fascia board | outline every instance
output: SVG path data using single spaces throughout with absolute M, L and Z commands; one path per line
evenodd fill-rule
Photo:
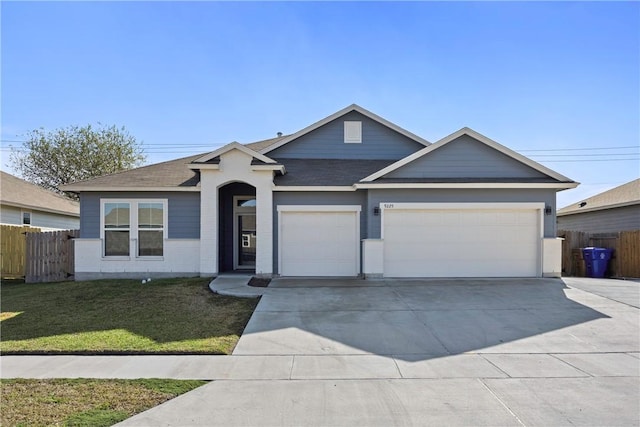
M 193 170 L 218 170 L 219 168 L 219 164 L 195 164 L 191 163 L 187 165 L 187 168 Z
M 377 115 L 355 104 L 353 104 L 325 118 L 308 126 L 297 132 L 285 138 L 274 144 L 267 147 L 260 152 L 265 154 L 278 148 L 306 134 L 311 132 L 340 117 L 352 111 L 355 111 L 417 142 L 426 146 L 430 145 L 430 142 L 412 133 Z
M 65 186 L 64 191 L 76 192 L 200 192 L 200 186 L 180 187 L 141 187 L 105 186 L 90 186 L 71 185 Z
M 276 161 L 235 141 L 220 148 L 197 159 L 193 163 L 195 164 L 204 163 L 214 158 L 232 150 L 236 149 L 254 158 L 267 163 L 277 163 Z
M 273 191 L 286 192 L 342 192 L 357 191 L 353 186 L 281 186 L 273 185 Z
M 566 189 L 578 187 L 578 183 L 385 183 L 365 183 L 361 182 L 353 185 L 357 189 L 423 189 L 427 188 L 438 189 L 535 189 Z

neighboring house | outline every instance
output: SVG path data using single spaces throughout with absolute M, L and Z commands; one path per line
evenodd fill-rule
M 16 177 L 0 170 L 0 224 L 5 225 L 28 226 L 37 227 L 44 231 L 72 229 L 78 229 L 80 222 L 80 208 L 79 203 Z
M 558 229 L 568 231 L 583 231 L 593 233 L 606 233 L 640 229 L 640 178 L 632 181 L 579 202 L 560 209 L 557 214 Z
M 76 279 L 192 275 L 212 276 L 221 272 L 243 270 L 264 276 L 467 277 L 535 277 L 560 275 L 561 241 L 556 238 L 556 191 L 577 187 L 577 183 L 465 127 L 433 144 L 354 104 L 293 134 L 245 145 L 234 142 L 209 153 L 187 157 L 67 185 L 63 189 L 81 194 L 81 237 L 76 240 Z

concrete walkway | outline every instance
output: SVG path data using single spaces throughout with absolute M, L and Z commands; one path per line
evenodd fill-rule
M 209 285 L 210 290 L 215 293 L 222 295 L 231 296 L 250 298 L 256 298 L 261 296 L 266 292 L 268 288 L 256 287 L 249 286 L 248 284 L 251 279 L 252 275 L 232 274 L 221 274 L 216 277 Z
M 639 283 L 604 280 L 448 280 L 442 281 L 274 280 L 268 288 L 249 288 L 238 275 L 212 282 L 211 286 L 223 292 L 257 292 L 263 296 L 232 356 L 1 356 L 0 371 L 3 378 L 55 378 L 59 377 L 207 379 L 211 383 L 122 422 L 122 426 L 191 425 L 251 426 L 364 425 L 640 425 L 640 312 L 634 303 Z

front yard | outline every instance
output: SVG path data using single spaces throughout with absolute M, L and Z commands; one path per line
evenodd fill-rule
M 179 279 L 160 279 L 144 284 L 137 280 L 110 280 L 37 284 L 2 283 L 1 288 L 0 314 L 2 337 L 0 349 L 1 354 L 29 353 L 34 354 L 103 354 L 116 353 L 143 354 L 147 353 L 168 354 L 196 353 L 201 354 L 230 354 L 257 304 L 257 300 L 220 296 L 210 292 L 207 278 L 183 278 Z
M 54 425 L 99 427 L 112 425 L 145 410 L 155 406 L 206 383 L 205 381 L 186 381 L 153 379 L 141 380 L 50 379 L 46 380 L 35 380 L 18 379 L 1 381 L 1 405 L 0 426 L 47 426 Z

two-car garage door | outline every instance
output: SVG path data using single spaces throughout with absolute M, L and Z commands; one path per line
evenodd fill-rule
M 484 207 L 453 208 L 423 207 L 405 208 L 398 204 L 389 204 L 390 209 L 383 209 L 384 276 L 389 277 L 534 277 L 540 275 L 540 209 L 529 207 L 506 208 Z

